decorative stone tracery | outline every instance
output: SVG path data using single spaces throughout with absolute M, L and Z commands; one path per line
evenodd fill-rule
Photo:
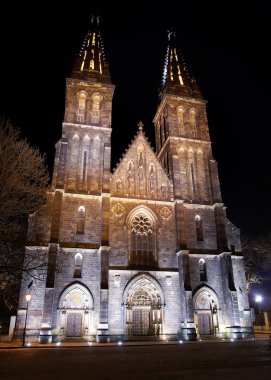
M 132 218 L 131 227 L 131 246 L 130 265 L 154 265 L 153 242 L 153 228 L 151 220 L 143 213 L 139 213 Z
M 120 217 L 124 214 L 125 208 L 121 203 L 118 203 L 112 207 L 112 210 L 114 214 L 116 217 Z
M 169 219 L 171 217 L 172 213 L 172 211 L 168 208 L 164 206 L 164 207 L 161 208 L 159 214 L 160 212 L 161 217 L 164 219 Z
M 157 285 L 148 278 L 142 277 L 134 281 L 133 281 L 126 292 L 125 307 L 125 334 L 133 336 L 148 335 L 158 335 L 162 334 L 163 318 L 163 304 L 161 291 Z

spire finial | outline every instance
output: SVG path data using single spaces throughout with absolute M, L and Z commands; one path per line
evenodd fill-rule
M 174 39 L 176 39 L 176 35 L 175 31 L 173 27 L 170 27 L 167 32 L 168 34 L 168 40 L 169 42 L 173 40 Z
M 161 96 L 165 90 L 166 91 L 182 94 L 188 96 L 201 97 L 201 94 L 194 81 L 192 82 L 182 55 L 177 46 L 177 41 L 175 29 L 171 26 L 167 31 L 167 36 L 168 40 L 162 79 L 162 89 Z
M 140 120 L 137 125 L 140 132 L 141 131 L 142 131 L 144 126 L 143 122 Z
M 100 17 L 97 13 L 96 11 L 94 14 L 91 14 L 90 22 L 91 26 L 98 27 L 100 26 Z

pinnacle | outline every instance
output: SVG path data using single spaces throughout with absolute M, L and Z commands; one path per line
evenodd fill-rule
M 140 120 L 137 125 L 138 126 L 138 130 L 140 131 L 144 131 L 143 130 L 144 125 L 142 121 Z

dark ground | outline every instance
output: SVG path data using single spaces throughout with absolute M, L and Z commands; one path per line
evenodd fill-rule
M 169 344 L 128 346 L 112 346 L 61 348 L 37 348 L 1 349 L 0 354 L 0 380 L 25 379 L 29 380 L 60 379 L 87 379 L 91 380 L 122 379 L 149 379 L 179 379 L 183 380 L 194 379 L 211 379 L 244 380 L 271 379 L 271 350 L 268 346 L 267 340 L 256 340 L 254 341 L 224 342 L 198 342 L 179 344 Z

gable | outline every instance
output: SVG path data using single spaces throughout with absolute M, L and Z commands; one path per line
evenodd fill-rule
M 141 130 L 137 135 L 135 139 L 112 176 L 110 188 L 112 196 L 149 199 L 166 200 L 171 200 L 173 196 L 172 184 L 145 137 Z

